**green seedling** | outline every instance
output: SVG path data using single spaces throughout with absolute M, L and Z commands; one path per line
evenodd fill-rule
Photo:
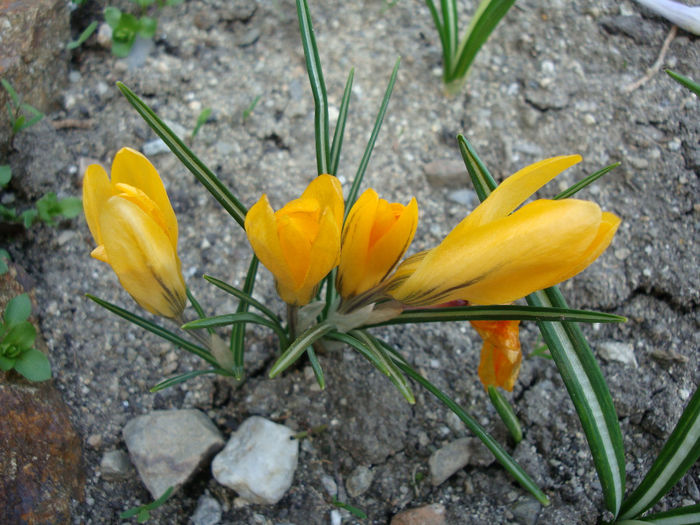
M 99 25 L 98 21 L 92 21 L 86 28 L 79 36 L 76 40 L 69 42 L 66 46 L 67 49 L 71 50 L 76 48 L 82 45 L 95 31 Z
M 193 140 L 196 136 L 202 127 L 207 121 L 211 115 L 212 111 L 211 107 L 205 107 L 200 113 L 198 117 L 194 128 L 189 139 Z
M 11 137 L 13 138 L 18 133 L 30 127 L 40 121 L 45 115 L 34 107 L 29 104 L 22 102 L 22 99 L 7 79 L 0 79 L 0 82 L 10 97 L 10 101 L 7 102 L 7 110 L 11 127 Z
M 254 110 L 259 101 L 261 97 L 261 95 L 257 95 L 250 105 L 243 111 L 242 118 L 244 122 L 247 120 Z
M 341 508 L 346 510 L 352 514 L 356 517 L 360 519 L 367 519 L 367 514 L 363 510 L 346 503 L 339 501 L 334 497 L 332 499 L 332 504 L 336 507 Z
M 166 489 L 166 490 L 161 496 L 152 502 L 129 509 L 120 514 L 120 519 L 128 519 L 136 516 L 138 523 L 144 523 L 151 518 L 150 512 L 162 506 L 172 493 L 175 487 L 171 486 Z
M 31 310 L 31 303 L 29 297 L 26 293 L 15 297 L 9 301 L 3 315 L 3 322 L 0 326 L 0 370 L 7 371 L 13 369 L 31 381 L 37 382 L 51 379 L 51 369 L 50 364 L 46 356 L 34 347 L 36 331 L 32 323 L 28 321 Z

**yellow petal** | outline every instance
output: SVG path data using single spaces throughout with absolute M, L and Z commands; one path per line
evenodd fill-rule
M 299 213 L 292 215 L 276 213 L 278 236 L 285 263 L 293 279 L 293 290 L 301 287 L 307 275 L 311 258 L 310 253 L 312 244 L 315 240 L 319 230 L 318 219 L 312 219 L 318 216 L 318 208 L 307 213 Z M 308 201 L 315 205 L 317 201 Z
M 581 161 L 580 155 L 569 155 L 556 157 L 540 161 L 524 168 L 507 178 L 470 214 L 452 231 L 459 237 L 466 229 L 480 226 L 509 214 L 539 189 L 567 168 Z
M 574 275 L 581 267 L 581 262 L 590 258 L 589 248 L 597 237 L 603 214 L 595 203 L 571 199 L 561 201 L 537 200 L 523 207 L 513 214 L 469 231 L 462 239 L 450 234 L 438 247 L 429 252 L 416 267 L 414 273 L 389 292 L 394 298 L 405 304 L 428 306 L 455 300 L 466 300 L 475 304 L 494 304 L 510 302 L 537 290 L 551 286 Z
M 330 208 L 336 221 L 338 230 L 341 231 L 344 217 L 344 201 L 342 193 L 342 187 L 338 179 L 332 175 L 322 174 L 313 179 L 301 196 L 302 199 L 311 198 L 317 200 L 320 204 L 322 208 L 326 207 Z
M 295 289 L 295 282 L 287 266 L 286 259 L 280 243 L 275 215 L 269 203 L 267 195 L 263 194 L 259 201 L 248 210 L 244 225 L 248 239 L 256 255 L 261 262 L 275 276 L 279 287 L 280 283 L 285 289 Z
M 102 237 L 99 224 L 99 218 L 100 212 L 109 198 L 114 194 L 107 174 L 103 167 L 97 164 L 91 164 L 86 170 L 83 181 L 83 205 L 86 221 L 94 239 L 98 245 L 102 245 Z
M 519 335 L 519 321 L 471 321 L 472 325 L 483 339 L 483 343 L 478 373 L 484 387 L 497 386 L 511 392 L 519 373 L 522 357 Z
M 320 222 L 318 235 L 311 247 L 309 268 L 305 280 L 303 289 L 298 292 L 299 300 L 298 304 L 302 305 L 308 303 L 311 299 L 318 283 L 338 264 L 340 251 L 340 230 L 337 219 L 331 209 L 327 207 L 322 216 Z
M 113 186 L 119 183 L 128 184 L 144 192 L 161 210 L 170 238 L 176 240 L 172 245 L 177 246 L 178 228 L 176 217 L 161 179 L 156 169 L 144 155 L 130 148 L 121 148 L 114 157 L 111 170 L 111 181 Z
M 159 225 L 170 239 L 174 249 L 177 249 L 177 233 L 168 228 L 165 218 L 161 209 L 142 191 L 130 185 L 122 183 L 118 183 L 114 185 L 114 189 L 118 191 L 118 196 L 132 202 L 138 206 Z
M 109 263 L 104 245 L 100 245 L 94 249 L 91 253 L 90 255 L 94 258 L 103 262 L 108 263 Z
M 180 269 L 180 262 L 169 238 L 160 226 L 138 206 L 132 202 L 116 196 L 108 200 L 100 215 L 100 228 L 104 237 L 104 246 L 108 260 L 126 291 L 145 309 L 155 314 L 167 317 L 175 317 L 181 314 L 184 308 L 186 299 L 185 285 Z

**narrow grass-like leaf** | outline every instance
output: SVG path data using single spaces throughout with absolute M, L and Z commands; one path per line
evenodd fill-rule
M 618 419 L 608 387 L 592 352 L 578 325 L 567 322 L 543 322 L 539 321 L 538 325 L 577 412 L 587 439 L 602 488 L 607 509 L 616 516 L 618 514 L 624 493 L 625 483 L 624 448 Z M 556 286 L 546 290 L 533 293 L 527 297 L 528 303 L 535 306 L 546 306 L 566 308 L 567 304 Z
M 333 330 L 333 326 L 323 322 L 313 326 L 307 330 L 291 343 L 273 365 L 269 373 L 269 377 L 272 378 L 278 375 L 283 371 L 290 366 L 303 354 L 306 349 L 316 341 L 320 339 Z
M 241 323 L 233 326 L 230 338 L 230 347 L 233 357 L 234 362 L 233 367 L 234 377 L 238 380 L 242 379 L 244 372 L 245 338 L 245 323 Z M 240 301 L 237 308 L 238 313 L 247 312 L 250 304 L 249 299 L 251 300 L 259 263 L 257 256 L 253 254 L 247 272 L 242 293 L 239 297 Z M 256 301 L 254 305 L 274 322 L 281 325 L 277 316 L 263 305 Z M 226 291 L 235 295 L 239 291 L 222 281 L 212 278 L 211 282 Z
M 465 35 L 456 53 L 457 57 L 456 62 L 451 72 L 449 82 L 464 77 L 481 47 L 486 41 L 499 22 L 515 2 L 515 0 L 482 0 L 482 4 L 486 4 L 484 8 L 479 7 L 477 16 L 473 20 L 471 29 Z
M 693 505 L 682 507 L 659 513 L 655 513 L 636 520 L 624 520 L 616 522 L 616 525 L 624 525 L 635 522 L 647 524 L 648 523 L 655 525 L 697 525 L 700 521 L 700 504 Z
M 450 66 L 452 58 L 452 54 L 448 37 L 448 33 L 444 26 L 444 25 L 433 0 L 426 0 L 426 3 L 429 9 L 440 38 L 442 50 L 443 62 L 443 79 L 446 83 L 448 77 L 448 73 L 451 68 Z
M 330 168 L 328 173 L 335 176 L 337 172 L 344 136 L 345 127 L 354 76 L 354 68 L 351 68 L 345 87 L 334 132 L 334 135 L 330 152 Z
M 396 62 L 385 93 L 380 109 L 377 115 L 373 129 L 356 174 L 347 197 L 345 205 L 345 216 L 346 218 L 358 195 L 359 189 L 370 159 L 372 151 L 382 124 L 394 86 L 400 64 L 400 57 Z
M 66 49 L 71 50 L 76 48 L 82 45 L 94 32 L 98 28 L 99 22 L 95 20 L 90 23 L 81 33 L 77 39 L 66 44 Z
M 209 275 L 204 275 L 203 278 L 224 291 L 240 299 L 241 303 L 251 306 L 257 309 L 262 313 L 275 322 L 280 323 L 280 319 L 275 313 L 260 302 L 247 294 L 244 290 L 240 290 L 225 282 Z M 239 313 L 244 311 L 239 307 Z
M 582 189 L 589 185 L 621 164 L 620 162 L 617 162 L 599 170 L 573 185 L 571 187 L 555 196 L 553 199 L 557 200 L 571 197 L 573 195 Z
M 170 130 L 148 105 L 137 96 L 123 83 L 117 81 L 117 86 L 127 99 L 146 122 L 191 173 L 197 178 L 239 225 L 243 228 L 247 210 L 221 181 L 184 143 L 175 133 Z
M 144 318 L 132 313 L 113 304 L 87 293 L 87 297 L 104 308 L 132 323 L 145 329 L 187 351 L 200 357 L 212 365 L 219 367 L 218 363 L 208 350 L 178 336 L 172 332 Z
M 323 371 L 319 361 L 315 352 L 312 345 L 306 348 L 306 352 L 311 366 L 318 384 L 321 390 L 325 390 L 325 379 Z
M 487 389 L 490 400 L 516 443 L 518 443 L 523 439 L 522 430 L 518 419 L 512 407 L 499 390 L 498 388 L 491 385 Z
M 674 486 L 686 472 L 700 457 L 700 388 L 696 388 L 695 392 L 675 427 L 649 471 L 638 487 L 623 503 L 620 513 L 620 518 L 632 518 L 640 515 L 652 506 Z
M 589 445 L 603 491 L 606 507 L 616 516 L 619 511 L 625 486 L 624 449 L 620 427 L 609 390 L 595 359 L 578 325 L 570 322 L 548 322 L 538 321 L 538 325 L 576 409 Z M 477 192 L 482 202 L 497 185 L 465 137 L 459 136 L 458 141 L 466 164 Z M 528 305 L 541 307 L 569 308 L 558 288 L 555 286 L 544 291 L 535 292 L 527 297 Z
M 590 323 L 600 323 L 623 322 L 627 319 L 618 315 L 600 312 L 562 308 L 555 308 L 513 305 L 493 305 L 485 306 L 446 307 L 438 308 L 414 309 L 404 311 L 398 316 L 384 322 L 366 326 L 366 327 L 437 322 L 449 322 L 469 320 L 519 320 L 542 321 L 572 321 Z
M 203 309 L 200 304 L 193 295 L 189 287 L 186 287 L 186 294 L 191 304 L 195 310 L 197 314 L 200 319 L 207 317 Z M 213 329 L 208 329 L 209 333 L 214 333 Z
M 381 342 L 377 339 L 360 330 L 354 330 L 350 334 L 362 342 L 376 355 L 378 360 L 380 360 L 384 363 L 387 375 L 407 401 L 411 404 L 415 404 L 415 398 L 408 382 L 391 357 L 387 353 L 385 349 L 386 343 Z
M 230 372 L 220 368 L 212 368 L 214 369 L 197 370 L 177 375 L 162 381 L 157 384 L 150 389 L 150 393 L 155 393 L 184 382 L 192 378 L 202 375 L 213 374 L 226 375 L 230 375 Z
M 282 327 L 277 322 L 273 322 L 266 318 L 254 313 L 246 312 L 227 314 L 209 317 L 185 323 L 182 327 L 185 330 L 202 329 L 206 328 L 233 325 L 243 323 L 251 323 L 260 325 L 272 329 L 278 337 L 282 349 L 286 348 L 288 344 L 286 333 Z
M 376 352 L 372 351 L 367 345 L 350 334 L 337 332 L 332 332 L 325 336 L 329 339 L 336 340 L 344 343 L 350 346 L 356 350 L 381 372 L 385 375 L 389 376 L 389 371 L 385 361 L 378 356 Z
M 360 519 L 367 519 L 367 514 L 363 510 L 346 503 L 337 500 L 334 495 L 332 499 L 332 504 L 336 507 L 341 508 L 346 510 L 352 514 L 356 517 Z
M 444 70 L 449 78 L 453 69 L 456 58 L 456 54 L 458 43 L 458 31 L 457 8 L 456 4 L 458 0 L 441 0 L 441 7 L 443 26 L 443 30 L 445 33 L 445 40 L 448 45 L 447 53 L 449 58 L 448 62 L 444 64 Z
M 664 71 L 672 78 L 680 84 L 692 91 L 696 95 L 700 98 L 700 84 L 687 77 L 676 72 L 668 69 Z
M 448 396 L 416 371 L 391 347 L 385 346 L 386 350 L 391 353 L 397 366 L 409 377 L 425 388 L 462 420 L 469 430 L 477 436 L 494 455 L 499 463 L 527 490 L 543 505 L 549 505 L 549 500 L 525 471 L 479 423 Z
M 327 93 L 322 71 L 321 63 L 312 25 L 309 7 L 307 0 L 296 0 L 297 13 L 301 37 L 312 94 L 314 99 L 315 117 L 315 134 L 317 165 L 318 175 L 329 173 L 330 164 L 329 123 Z

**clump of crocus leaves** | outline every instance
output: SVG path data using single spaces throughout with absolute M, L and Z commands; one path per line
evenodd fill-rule
M 100 305 L 201 357 L 212 367 L 166 379 L 151 390 L 156 391 L 206 373 L 241 379 L 244 375 L 245 324 L 252 323 L 271 328 L 279 338 L 280 354 L 268 373 L 273 378 L 306 354 L 320 387 L 325 388 L 324 372 L 317 356 L 327 340 L 339 341 L 362 355 L 391 380 L 408 402 L 415 403 L 411 380 L 435 395 L 478 436 L 506 469 L 545 506 L 549 500 L 526 473 L 472 416 L 410 366 L 409 362 L 374 330 L 382 325 L 470 320 L 484 341 L 478 375 L 516 441 L 521 434 L 513 411 L 498 388 L 511 390 L 517 378 L 521 357 L 517 326 L 520 320 L 536 320 L 580 417 L 600 479 L 607 509 L 616 517 L 634 518 L 649 509 L 700 455 L 698 443 L 700 395 L 695 395 L 649 475 L 632 495 L 623 501 L 625 472 L 621 432 L 608 387 L 576 322 L 617 322 L 625 319 L 615 315 L 569 309 L 556 284 L 577 274 L 593 262 L 611 242 L 621 219 L 592 202 L 570 197 L 613 167 L 604 168 L 552 199 L 538 199 L 523 205 L 540 187 L 582 159 L 577 155 L 554 157 L 523 168 L 498 186 L 467 140 L 457 137 L 466 167 L 482 203 L 432 249 L 408 255 L 418 220 L 418 204 L 414 198 L 406 204 L 386 201 L 372 189 L 359 192 L 399 68 L 394 68 L 362 161 L 346 196 L 336 176 L 354 72 L 348 78 L 334 135 L 330 141 L 326 91 L 306 0 L 297 0 L 297 10 L 311 86 L 314 93 L 317 173 L 300 196 L 275 210 L 265 194 L 249 210 L 127 86 L 118 84 L 123 94 L 172 151 L 246 232 L 254 253 L 242 290 L 208 275 L 205 279 L 241 300 L 236 312 L 209 318 L 185 285 L 177 252 L 177 221 L 158 173 L 145 156 L 125 147 L 114 158 L 110 176 L 98 165 L 89 166 L 84 179 L 84 212 L 97 245 L 92 256 L 109 264 L 136 302 L 153 314 L 183 323 L 187 299 L 200 317 L 181 326 L 193 339 L 185 338 L 145 318 L 91 296 Z M 288 305 L 286 322 L 252 296 L 259 261 L 273 274 L 280 299 Z M 228 344 L 213 331 L 232 326 Z M 688 507 L 674 511 L 687 517 L 699 509 Z M 509 304 L 525 296 L 528 306 Z

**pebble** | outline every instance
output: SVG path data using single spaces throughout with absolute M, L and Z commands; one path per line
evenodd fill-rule
M 440 504 L 433 504 L 403 511 L 393 517 L 389 525 L 442 525 L 446 523 L 445 515 L 446 511 L 444 505 Z
M 330 513 L 330 521 L 331 525 L 341 525 L 342 523 L 342 517 L 341 513 L 337 509 L 333 509 Z
M 290 438 L 295 434 L 290 428 L 270 421 L 258 416 L 253 416 L 244 421 L 238 429 L 231 437 L 225 447 L 214 459 L 212 466 L 213 475 L 219 483 L 234 490 L 243 498 L 253 503 L 266 504 L 276 504 L 291 486 L 298 459 L 299 441 Z
M 437 187 L 455 187 L 464 186 L 465 182 L 470 179 L 463 161 L 445 160 L 438 160 L 423 165 L 423 171 L 430 185 Z
M 147 142 L 143 144 L 142 149 L 143 154 L 148 157 L 155 156 L 161 154 L 166 153 L 170 151 L 167 145 L 159 138 Z
M 365 466 L 358 466 L 351 473 L 346 482 L 346 488 L 349 495 L 354 498 L 366 492 L 370 487 L 374 477 L 373 471 L 369 468 Z
M 206 493 L 199 497 L 195 511 L 191 517 L 191 521 L 193 525 L 216 525 L 221 522 L 222 514 L 222 508 L 218 501 L 207 493 Z
M 108 481 L 114 481 L 127 479 L 130 475 L 131 465 L 128 455 L 123 450 L 113 450 L 107 452 L 104 454 L 100 463 L 100 467 L 101 477 Z
M 679 151 L 681 147 L 681 140 L 677 137 L 675 137 L 669 141 L 667 145 L 668 149 L 671 151 Z
M 81 81 L 82 76 L 80 72 L 76 70 L 71 70 L 73 71 L 70 71 L 68 76 L 69 80 L 72 83 L 76 83 Z
M 97 33 L 97 41 L 99 45 L 107 49 L 111 48 L 112 38 L 112 28 L 106 23 L 102 23 L 99 27 Z
M 178 487 L 183 484 L 217 451 L 225 444 L 220 432 L 206 415 L 195 409 L 185 410 L 164 410 L 137 417 L 128 422 L 123 431 L 124 439 L 132 460 L 143 482 L 153 497 L 158 498 L 170 486 Z
M 337 484 L 334 479 L 329 475 L 325 474 L 321 476 L 321 483 L 326 491 L 331 497 L 335 497 L 337 494 Z
M 607 361 L 616 361 L 628 365 L 632 365 L 636 368 L 638 366 L 632 345 L 628 343 L 613 341 L 603 341 L 598 346 L 598 354 Z
M 102 436 L 99 434 L 91 434 L 87 439 L 87 444 L 92 448 L 98 448 L 101 446 L 102 442 Z
M 466 189 L 461 189 L 449 193 L 447 197 L 450 201 L 460 204 L 470 209 L 476 207 L 479 203 L 478 197 L 476 193 L 472 190 Z
M 542 506 L 536 501 L 529 498 L 524 500 L 515 502 L 510 509 L 514 519 L 519 525 L 534 525 L 537 523 L 539 515 Z
M 441 484 L 451 476 L 468 464 L 471 453 L 471 449 L 468 438 L 461 438 L 446 445 L 435 451 L 429 458 L 429 465 L 431 476 L 431 481 L 434 487 Z

